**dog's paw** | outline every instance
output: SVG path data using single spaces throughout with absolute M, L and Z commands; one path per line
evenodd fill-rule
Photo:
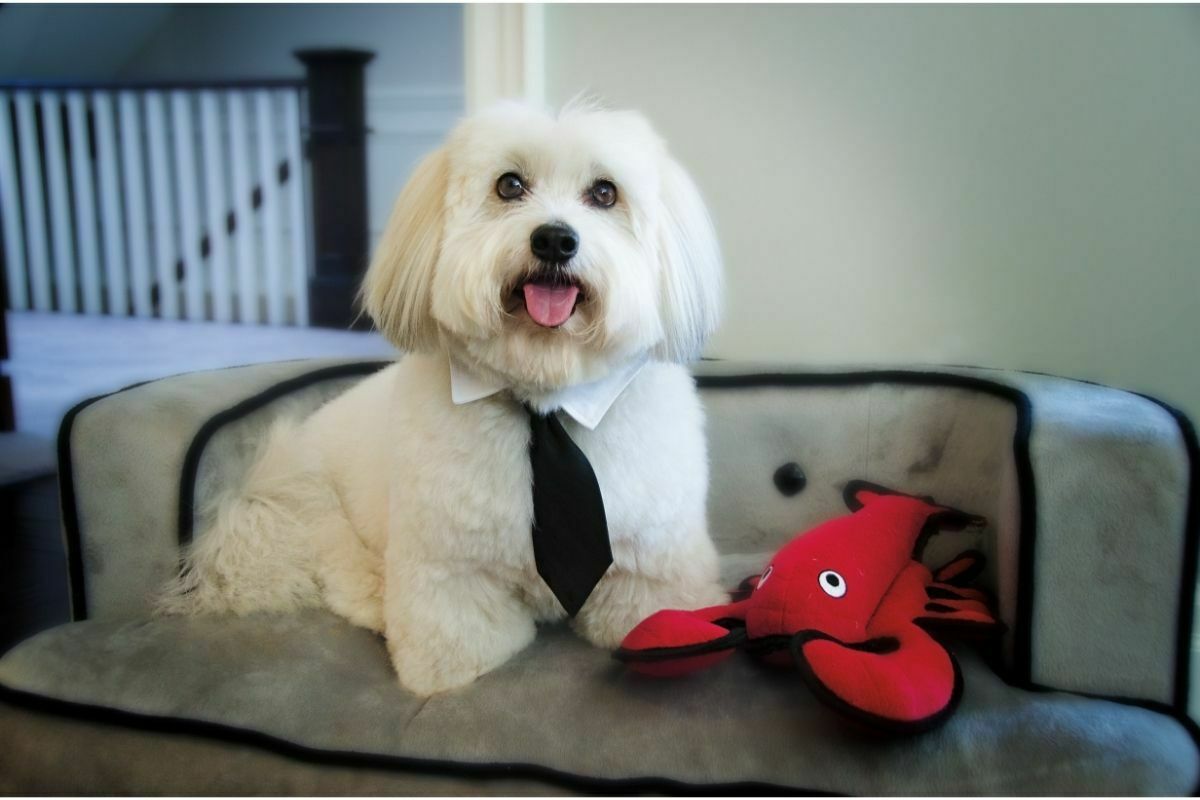
M 458 672 L 452 673 L 440 672 L 430 673 L 418 670 L 406 670 L 402 672 L 399 666 L 394 664 L 401 687 L 411 693 L 423 698 L 465 687 L 474 682 L 480 675 L 473 672 Z
M 420 648 L 393 647 L 389 641 L 391 660 L 401 686 L 415 695 L 426 697 L 467 686 L 495 666 L 463 659 L 461 653 L 449 653 L 435 654 Z
M 635 575 L 614 575 L 599 586 L 574 622 L 575 631 L 596 646 L 606 649 L 615 649 L 636 626 L 649 616 L 661 610 L 681 610 L 688 611 L 729 602 L 728 592 L 715 582 L 671 583 Z

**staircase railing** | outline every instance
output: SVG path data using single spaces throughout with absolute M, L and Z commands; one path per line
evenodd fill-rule
M 0 82 L 0 230 L 9 308 L 242 323 L 309 325 L 309 280 L 313 261 L 302 146 L 305 80 L 260 80 L 176 83 Z

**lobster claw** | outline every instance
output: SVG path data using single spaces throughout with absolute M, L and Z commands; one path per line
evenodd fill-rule
M 791 651 L 800 672 L 817 697 L 837 710 L 874 728 L 896 733 L 915 733 L 933 728 L 945 721 L 954 710 L 962 691 L 962 677 L 956 662 L 949 652 L 918 626 L 909 623 L 891 635 L 854 643 L 843 642 L 817 631 L 802 631 L 792 638 Z
M 613 654 L 616 659 L 626 663 L 637 673 L 658 677 L 674 677 L 690 673 L 726 660 L 746 638 L 744 625 L 740 620 L 726 619 L 711 621 L 694 612 L 675 610 L 662 610 L 648 617 L 627 634 L 620 648 Z

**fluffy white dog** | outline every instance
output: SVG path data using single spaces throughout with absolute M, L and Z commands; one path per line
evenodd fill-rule
M 566 430 L 590 461 L 603 495 L 614 561 L 573 622 L 577 632 L 599 647 L 613 648 L 640 619 L 661 607 L 692 608 L 725 601 L 706 524 L 707 460 L 701 407 L 685 364 L 696 356 L 717 322 L 721 279 L 718 247 L 705 209 L 693 183 L 640 115 L 574 104 L 557 115 L 509 104 L 466 120 L 420 164 L 400 196 L 362 287 L 365 310 L 406 356 L 300 421 L 277 425 L 242 488 L 219 502 L 212 525 L 198 537 L 160 608 L 173 613 L 281 611 L 322 604 L 356 624 L 383 633 L 402 686 L 423 695 L 462 686 L 504 662 L 533 640 L 536 623 L 560 620 L 566 613 L 536 571 L 533 549 L 529 418 L 522 403 L 544 412 L 558 409 Z

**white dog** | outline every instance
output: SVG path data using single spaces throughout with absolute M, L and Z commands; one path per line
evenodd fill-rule
M 462 686 L 499 665 L 530 643 L 537 623 L 560 620 L 566 613 L 534 568 L 529 421 L 523 402 L 543 412 L 561 409 L 559 419 L 593 466 L 603 497 L 614 561 L 573 622 L 578 633 L 599 647 L 613 648 L 639 620 L 659 608 L 693 608 L 725 601 L 706 524 L 707 461 L 702 414 L 692 379 L 682 365 L 695 357 L 717 322 L 721 280 L 718 246 L 697 189 L 641 116 L 573 104 L 556 117 L 524 106 L 504 105 L 465 121 L 418 167 L 401 195 L 364 281 L 363 304 L 382 332 L 408 355 L 298 422 L 277 425 L 238 494 L 220 500 L 213 525 L 198 537 L 160 608 L 167 613 L 281 611 L 322 604 L 356 624 L 383 633 L 402 686 L 423 695 Z

